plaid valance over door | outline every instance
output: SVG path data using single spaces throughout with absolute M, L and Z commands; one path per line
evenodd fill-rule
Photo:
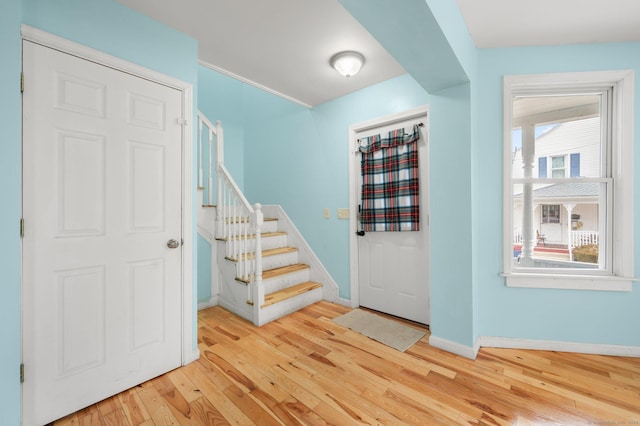
M 379 134 L 365 138 L 359 139 L 359 149 L 362 155 L 361 162 L 362 185 L 361 194 L 361 209 L 360 214 L 361 230 L 366 232 L 379 231 L 419 231 L 419 177 L 418 142 L 420 135 L 418 124 L 410 128 L 402 128 L 389 132 L 387 136 L 383 137 Z

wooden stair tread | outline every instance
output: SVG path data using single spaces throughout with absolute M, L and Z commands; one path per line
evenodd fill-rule
M 275 232 L 269 232 L 263 233 L 261 234 L 262 238 L 274 237 L 279 236 L 287 235 L 288 234 L 286 232 L 278 231 Z M 255 238 L 255 234 L 249 234 L 251 235 L 247 235 L 247 239 L 253 239 Z M 244 239 L 244 235 L 239 235 L 234 238 L 238 240 L 243 239 Z M 223 237 L 215 239 L 222 241 L 227 241 L 227 237 Z
M 281 267 L 271 269 L 267 270 L 264 270 L 262 276 L 263 280 L 273 278 L 282 275 L 303 270 L 311 268 L 306 264 L 302 264 L 298 263 L 298 264 L 289 265 Z
M 294 264 L 267 270 L 264 270 L 262 276 L 263 280 L 273 278 L 278 276 L 303 270 L 311 268 L 306 264 L 299 264 Z M 250 281 L 241 277 L 236 277 L 235 280 L 244 284 L 248 284 Z
M 322 284 L 315 282 L 310 281 L 292 286 L 282 290 L 269 294 L 265 296 L 265 303 L 261 307 L 263 308 L 288 299 L 296 296 L 316 289 L 322 287 Z
M 262 258 L 281 254 L 296 252 L 299 250 L 295 247 L 278 247 L 280 248 L 268 249 L 262 251 Z M 234 257 L 226 257 L 224 258 L 233 262 L 237 262 L 238 259 Z M 252 259 L 255 257 L 255 253 L 253 252 L 247 255 L 248 259 Z M 241 257 L 244 259 L 244 256 Z

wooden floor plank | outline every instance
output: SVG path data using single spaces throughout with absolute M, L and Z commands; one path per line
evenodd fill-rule
M 218 306 L 198 312 L 198 346 L 202 353 L 199 360 L 64 418 L 54 425 L 119 425 L 150 426 L 170 424 L 181 425 L 310 425 L 317 424 L 430 425 L 473 424 L 481 425 L 596 424 L 640 424 L 640 359 L 554 352 L 482 348 L 474 361 L 428 346 L 429 328 L 410 322 L 402 323 L 426 331 L 427 335 L 403 354 L 333 322 L 334 318 L 350 311 L 346 306 L 320 302 L 258 328 Z

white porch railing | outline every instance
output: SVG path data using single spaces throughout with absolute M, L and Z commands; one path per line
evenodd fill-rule
M 599 243 L 599 232 L 595 231 L 572 231 L 571 236 L 572 238 L 571 247 L 576 247 L 593 244 L 598 245 Z
M 595 244 L 595 245 L 599 244 L 599 231 L 571 231 L 571 247 L 578 247 L 584 245 Z M 514 228 L 513 235 L 513 244 L 522 244 L 523 240 L 523 236 L 522 231 L 518 228 Z
M 516 244 L 522 244 L 523 242 L 523 235 L 520 229 L 518 228 L 514 228 L 513 237 L 513 243 Z
M 220 120 L 214 126 L 203 114 L 199 112 L 199 139 L 198 143 L 199 155 L 199 186 L 203 188 L 203 134 L 206 130 L 208 151 L 208 183 L 207 188 L 209 205 L 213 200 L 213 171 L 215 167 L 217 180 L 216 203 L 216 222 L 215 227 L 217 239 L 226 240 L 226 257 L 236 262 L 237 279 L 248 284 L 247 301 L 254 306 L 254 313 L 264 304 L 264 288 L 262 284 L 262 254 L 261 231 L 263 223 L 263 214 L 259 202 L 252 207 L 224 165 L 224 140 L 222 126 Z M 215 149 L 215 166 L 213 163 L 213 153 Z

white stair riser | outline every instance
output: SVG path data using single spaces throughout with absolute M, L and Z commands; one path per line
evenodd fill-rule
M 203 207 L 199 207 L 198 212 L 198 226 L 206 230 L 209 234 L 214 235 L 215 233 L 215 209 Z
M 286 266 L 298 263 L 298 251 L 294 252 L 263 257 L 263 271 L 279 267 Z M 236 263 L 236 271 L 237 277 L 241 277 L 242 272 L 240 263 Z
M 322 288 L 318 288 L 283 301 L 266 307 L 261 309 L 259 325 L 262 325 L 288 314 L 294 312 L 323 299 L 322 294 Z
M 296 264 L 299 262 L 298 257 L 298 251 L 293 252 L 280 254 L 268 256 L 262 258 L 263 270 L 266 270 L 289 265 Z
M 264 250 L 276 248 L 287 247 L 287 235 L 275 235 L 277 236 L 263 237 L 262 240 L 262 249 Z M 236 240 L 235 243 L 237 247 L 242 247 L 246 243 L 247 247 L 247 251 L 250 253 L 254 252 L 255 248 L 255 239 L 251 238 L 245 242 L 244 240 Z M 234 243 L 228 241 L 225 243 L 229 246 Z M 230 247 L 226 247 L 225 250 L 228 248 Z
M 277 221 L 264 221 L 262 229 L 262 233 L 271 232 L 277 232 Z M 241 223 L 231 224 L 231 232 L 235 235 L 238 233 L 245 233 L 245 224 Z M 251 228 L 246 232 L 252 233 Z
M 306 269 L 298 271 L 263 280 L 265 290 L 265 294 L 269 294 L 292 286 L 298 284 L 309 281 L 309 269 Z
M 264 250 L 276 248 L 286 247 L 288 243 L 287 234 L 283 235 L 280 235 L 268 237 L 262 237 L 262 249 Z M 255 241 L 253 238 L 250 242 L 251 251 L 254 251 L 255 247 Z

